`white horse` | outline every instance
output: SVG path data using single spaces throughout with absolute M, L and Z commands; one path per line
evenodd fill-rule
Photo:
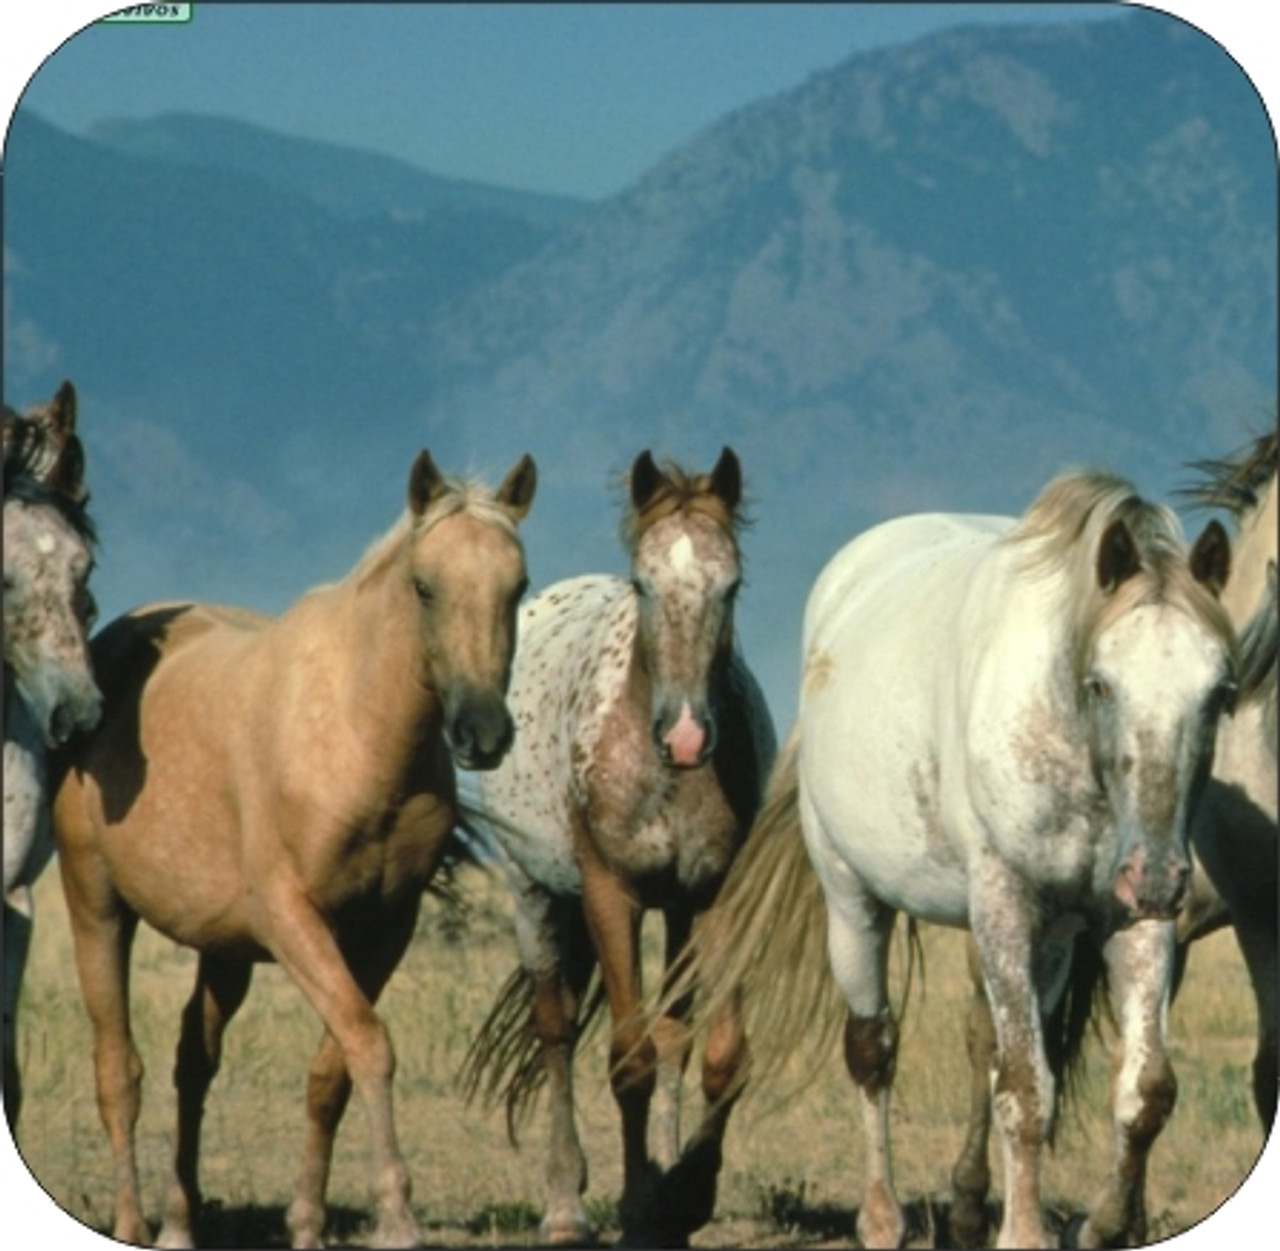
M 1006 1170 L 1001 1247 L 1048 1246 L 1040 1199 L 1040 1158 L 1052 1127 L 1055 1095 L 1042 1035 L 1041 1001 L 1062 986 L 1074 934 L 1088 927 L 1103 946 L 1124 1046 L 1113 1105 L 1120 1152 L 1135 1151 L 1158 1132 L 1172 1107 L 1176 1087 L 1163 1041 L 1177 911 L 1189 879 L 1188 823 L 1209 768 L 1218 715 L 1232 698 L 1236 674 L 1235 636 L 1216 596 L 1229 574 L 1228 536 L 1212 521 L 1189 555 L 1172 514 L 1139 499 L 1125 482 L 1099 473 L 1055 479 L 1020 520 L 938 514 L 905 518 L 875 528 L 843 549 L 820 575 L 807 604 L 798 723 L 774 773 L 762 813 L 695 945 L 690 975 L 745 1000 L 755 1063 L 752 1081 L 764 1081 L 797 1046 L 821 1033 L 808 971 L 824 926 L 828 960 L 843 999 L 846 1060 L 866 1122 L 868 1174 L 857 1230 L 866 1246 L 898 1246 L 905 1233 L 889 1162 L 888 1107 L 898 1033 L 886 996 L 888 942 L 895 915 L 973 929 L 999 1044 L 991 1091 Z
M 1276 1105 L 1277 854 L 1276 795 L 1276 435 L 1262 436 L 1232 458 L 1197 463 L 1201 482 L 1183 492 L 1201 505 L 1226 509 L 1234 515 L 1236 528 L 1230 572 L 1220 597 L 1240 640 L 1239 690 L 1234 711 L 1219 721 L 1213 775 L 1198 804 L 1191 829 L 1193 873 L 1187 903 L 1179 912 L 1173 994 L 1177 992 L 1191 943 L 1232 923 L 1249 972 L 1257 1007 L 1258 1042 L 1254 1065 L 1254 1102 L 1265 1131 L 1271 1127 Z M 951 1234 L 959 1246 L 980 1246 L 986 1231 L 991 1107 L 988 1077 L 996 1046 L 994 1026 L 972 942 L 968 958 L 975 985 L 965 1033 L 971 1066 L 970 1114 L 965 1140 L 952 1172 Z M 1044 1025 L 1057 1071 L 1073 1061 L 1101 1002 L 1094 989 L 1104 972 L 1091 949 L 1078 948 L 1071 975 L 1071 995 L 1049 1004 Z M 1140 1229 L 1145 1208 L 1145 1159 L 1121 1152 L 1090 1208 L 1089 1234 L 1105 1239 L 1113 1229 Z
M 35 407 L 24 416 L 6 408 L 3 421 L 4 625 L 4 861 L 4 1101 L 10 1124 L 17 1124 L 21 1098 L 16 1056 L 16 1014 L 32 929 L 31 886 L 53 856 L 53 842 L 49 826 L 46 751 L 77 730 L 95 725 L 102 705 L 88 655 L 86 635 L 94 611 L 87 583 L 93 563 L 94 531 L 87 514 L 83 451 L 75 431 L 76 403 L 74 390 L 66 382 L 49 403 Z

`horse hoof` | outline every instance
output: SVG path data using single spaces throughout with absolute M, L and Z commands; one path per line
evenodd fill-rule
M 1081 1248 L 1093 1245 L 1090 1241 L 1086 1240 L 1085 1232 L 1088 1224 L 1087 1214 L 1077 1213 L 1069 1218 L 1063 1227 L 1060 1238 L 1060 1247 L 1070 1249 Z
M 161 1231 L 154 1245 L 157 1249 L 165 1249 L 165 1251 L 192 1251 L 195 1244 L 190 1230 L 172 1229 L 165 1227 Z
M 593 1227 L 583 1218 L 571 1217 L 555 1219 L 545 1218 L 539 1224 L 539 1241 L 541 1245 L 561 1247 L 589 1247 L 597 1245 L 597 1234 Z

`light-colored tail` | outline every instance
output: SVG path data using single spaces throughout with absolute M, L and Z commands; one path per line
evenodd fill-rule
M 691 1034 L 699 1034 L 735 994 L 739 994 L 752 1058 L 726 1097 L 738 1095 L 748 1077 L 755 1088 L 772 1087 L 794 1060 L 815 1061 L 803 1065 L 804 1077 L 815 1076 L 822 1060 L 828 1057 L 845 1014 L 845 1005 L 829 969 L 826 936 L 826 910 L 821 885 L 809 859 L 800 824 L 797 762 L 799 735 L 794 729 L 773 767 L 762 808 L 711 909 L 703 917 L 656 1011 L 661 1012 L 691 992 L 695 1002 L 687 1025 Z M 797 1093 L 807 1083 L 786 1081 L 786 1095 Z

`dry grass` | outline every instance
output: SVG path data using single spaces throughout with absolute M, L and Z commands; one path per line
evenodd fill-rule
M 382 1000 L 400 1061 L 396 1087 L 398 1125 L 415 1183 L 415 1202 L 429 1243 L 450 1246 L 531 1245 L 542 1195 L 542 1124 L 538 1116 L 518 1152 L 507 1141 L 502 1114 L 464 1106 L 452 1083 L 466 1048 L 515 957 L 504 896 L 489 880 L 472 873 L 465 884 L 471 907 L 460 929 L 435 902 L 427 906 L 416 942 Z M 227 1038 L 224 1066 L 210 1096 L 201 1174 L 211 1208 L 198 1235 L 209 1245 L 285 1246 L 283 1217 L 300 1151 L 304 1074 L 320 1032 L 313 1013 L 276 967 L 263 967 Z M 1225 933 L 1200 944 L 1170 1023 L 1174 1060 L 1182 1088 L 1176 1116 L 1155 1149 L 1148 1195 L 1153 1237 L 1162 1238 L 1195 1223 L 1228 1198 L 1253 1166 L 1263 1142 L 1247 1090 L 1253 1035 L 1252 1002 L 1234 941 Z M 808 1247 L 850 1245 L 861 1172 L 861 1132 L 854 1121 L 846 1078 L 833 1057 L 828 1070 L 795 1103 L 766 1115 L 765 1100 L 748 1097 L 730 1125 L 716 1219 L 693 1239 L 696 1246 Z M 89 1031 L 75 984 L 69 935 L 55 869 L 38 885 L 36 938 L 25 994 L 19 1042 L 27 1093 L 19 1144 L 32 1173 L 59 1204 L 94 1229 L 111 1228 L 111 1171 L 93 1094 Z M 910 1205 L 912 1246 L 933 1246 L 946 1202 L 949 1170 L 963 1135 L 968 1077 L 962 1026 L 968 991 L 960 935 L 926 932 L 927 984 L 907 1011 L 895 1098 L 895 1161 L 901 1194 Z M 137 1037 L 148 1070 L 138 1144 L 142 1186 L 152 1219 L 158 1221 L 174 1120 L 170 1072 L 179 1013 L 190 986 L 194 957 L 143 929 L 135 952 L 133 997 Z M 1080 1209 L 1093 1192 L 1109 1147 L 1105 1057 L 1097 1050 L 1078 1113 L 1071 1114 L 1047 1170 L 1046 1193 L 1054 1209 Z M 620 1173 L 618 1119 L 605 1081 L 603 1040 L 596 1034 L 579 1058 L 580 1120 L 591 1169 L 588 1209 L 611 1237 Z M 334 1237 L 359 1245 L 368 1208 L 363 1125 L 353 1114 L 340 1133 L 331 1188 Z

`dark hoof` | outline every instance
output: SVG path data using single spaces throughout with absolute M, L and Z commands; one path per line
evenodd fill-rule
M 1087 1213 L 1078 1213 L 1071 1216 L 1066 1222 L 1062 1229 L 1060 1236 L 1060 1244 L 1062 1248 L 1072 1249 L 1081 1247 L 1081 1236 L 1087 1223 Z
M 990 1227 L 984 1202 L 976 1203 L 957 1198 L 952 1201 L 947 1213 L 947 1234 L 949 1243 L 962 1251 L 972 1251 L 986 1245 Z

